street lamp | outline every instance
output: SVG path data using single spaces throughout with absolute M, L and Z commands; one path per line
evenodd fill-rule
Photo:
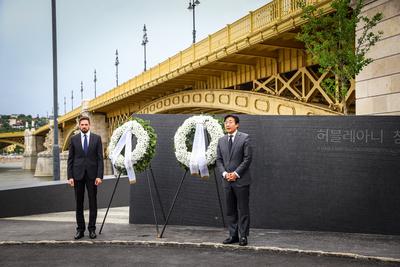
M 74 100 L 73 90 L 71 90 L 71 110 L 75 109 L 73 107 L 73 98 Z
M 64 97 L 64 114 L 66 114 L 66 97 Z
M 57 33 L 56 28 L 57 30 L 56 23 L 56 0 L 51 0 L 52 20 L 52 44 L 53 66 L 53 108 L 54 112 L 53 121 L 54 125 L 53 132 L 53 145 L 52 149 L 53 155 L 53 180 L 60 180 L 60 152 L 58 136 L 58 87 L 57 64 Z
M 118 86 L 118 70 L 119 60 L 118 55 L 118 51 L 117 49 L 115 54 L 116 58 L 115 60 L 116 72 L 116 86 Z
M 81 101 L 83 101 L 83 81 L 81 81 L 81 90 L 80 88 L 81 94 Z
M 95 99 L 97 95 L 96 94 L 96 84 L 97 80 L 96 69 L 94 71 L 94 81 L 93 79 L 94 83 L 94 93 Z
M 196 41 L 196 37 L 195 22 L 195 7 L 199 5 L 200 3 L 201 2 L 197 0 L 193 1 L 195 0 L 190 0 L 189 3 L 188 9 L 191 10 L 192 10 L 193 16 L 193 45 Z
M 147 31 L 146 26 L 144 23 L 143 32 L 143 36 L 142 45 L 144 48 L 144 71 L 146 71 L 146 45 L 148 42 Z

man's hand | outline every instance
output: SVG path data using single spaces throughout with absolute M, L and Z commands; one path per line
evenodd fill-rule
M 69 178 L 68 180 L 68 184 L 72 187 L 74 187 L 74 179 L 73 178 Z
M 101 184 L 102 183 L 102 179 L 100 178 L 96 178 L 95 181 L 95 185 L 97 186 Z
M 232 182 L 236 181 L 238 177 L 237 176 L 234 172 L 230 172 L 232 173 L 228 173 L 226 176 L 227 181 Z

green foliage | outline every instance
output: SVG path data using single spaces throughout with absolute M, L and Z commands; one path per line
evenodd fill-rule
M 20 114 L 16 116 L 16 119 L 22 122 L 22 123 L 24 127 L 27 121 L 29 125 L 33 125 L 32 124 L 33 119 L 35 121 L 35 128 L 38 128 L 44 125 L 48 124 L 48 119 L 44 117 L 38 118 L 40 117 L 34 118 L 30 115 L 29 115 Z M 14 128 L 9 124 L 9 120 L 13 116 L 7 115 L 0 115 L 0 124 L 2 125 L 0 128 L 0 132 L 9 132 L 22 131 L 25 129 L 18 129 Z
M 370 18 L 361 15 L 361 10 L 363 6 L 363 0 L 357 0 L 353 9 L 350 8 L 350 0 L 334 0 L 331 5 L 336 12 L 328 15 L 324 15 L 322 10 L 313 5 L 303 6 L 303 17 L 309 21 L 302 26 L 301 32 L 298 36 L 299 40 L 305 43 L 306 51 L 312 55 L 313 60 L 319 64 L 321 73 L 327 72 L 331 72 L 334 76 L 326 78 L 322 85 L 326 92 L 334 98 L 337 103 L 342 103 L 345 109 L 345 98 L 350 86 L 350 82 L 366 66 L 372 62 L 372 59 L 365 56 L 371 47 L 379 41 L 383 33 L 380 31 L 376 33 L 371 31 L 383 17 L 382 13 L 378 13 Z M 356 39 L 356 32 L 357 28 L 360 32 L 358 39 Z
M 138 122 L 139 124 L 143 126 L 150 138 L 150 142 L 146 152 L 141 160 L 140 160 L 133 166 L 136 172 L 140 173 L 143 172 L 149 168 L 151 161 L 152 160 L 156 153 L 157 137 L 157 135 L 153 127 L 150 126 L 150 122 L 136 117 L 135 117 L 130 119 L 130 120 L 134 120 Z M 127 175 L 126 169 L 123 168 L 121 169 L 117 167 L 117 170 L 123 174 L 123 175 Z M 125 148 L 121 150 L 121 155 L 125 156 Z M 122 122 L 124 123 L 119 123 L 117 128 L 120 126 L 126 122 Z
M 48 119 L 46 117 L 42 117 L 40 118 L 36 118 L 35 121 L 35 128 L 38 128 L 47 124 L 48 124 Z
M 155 132 L 154 128 L 150 127 L 150 122 L 137 117 L 134 117 L 129 120 L 134 120 L 138 122 L 145 130 L 149 136 L 150 140 L 149 142 L 149 146 L 143 158 L 134 165 L 134 170 L 138 173 L 140 173 L 148 169 L 150 165 L 152 160 L 156 153 L 157 135 Z M 122 169 L 118 168 L 116 169 L 124 175 L 128 174 L 127 173 L 126 169 Z M 125 156 L 125 148 L 121 151 L 121 155 Z M 117 128 L 120 126 L 124 123 L 119 123 Z
M 150 126 L 150 122 L 136 117 L 132 119 L 135 120 L 140 124 L 141 124 L 148 134 L 150 138 L 149 145 L 149 146 L 144 156 L 141 160 L 136 163 L 134 167 L 135 171 L 139 172 L 139 173 L 144 171 L 149 168 L 151 161 L 155 155 L 156 149 L 157 139 L 157 135 L 155 132 L 154 128 Z

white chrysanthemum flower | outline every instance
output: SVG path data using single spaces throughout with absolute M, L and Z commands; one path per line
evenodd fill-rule
M 210 116 L 199 115 L 197 116 L 193 116 L 185 120 L 181 126 L 178 129 L 174 137 L 175 153 L 177 160 L 185 166 L 189 167 L 190 160 L 191 156 L 191 152 L 187 151 L 186 141 L 186 137 L 192 129 L 195 129 L 197 123 L 201 123 L 205 125 L 205 128 L 210 136 L 211 140 L 210 139 L 209 145 L 206 151 L 206 155 L 207 165 L 209 166 L 214 164 L 216 160 L 217 156 L 217 149 L 218 139 L 224 135 L 223 129 L 217 120 Z
M 111 156 L 121 137 L 126 130 L 130 130 L 132 134 L 137 138 L 137 145 L 131 153 L 133 162 L 137 162 L 141 160 L 145 155 L 149 146 L 150 138 L 147 132 L 140 123 L 134 120 L 125 123 L 114 131 L 112 136 L 110 140 L 110 143 L 108 147 L 108 152 L 109 150 Z M 115 162 L 115 167 L 120 170 L 125 170 L 125 157 L 120 154 L 117 158 Z

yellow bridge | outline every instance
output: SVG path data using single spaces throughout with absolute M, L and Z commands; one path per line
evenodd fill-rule
M 76 128 L 76 118 L 80 116 L 83 110 L 92 116 L 100 115 L 99 123 L 104 125 L 107 132 L 104 136 L 107 142 L 112 131 L 120 124 L 128 119 L 132 113 L 152 114 L 159 113 L 210 113 L 214 114 L 231 112 L 249 114 L 272 115 L 342 115 L 337 111 L 338 103 L 322 89 L 321 83 L 325 76 L 318 73 L 318 68 L 305 52 L 304 44 L 296 39 L 301 25 L 306 22 L 301 18 L 302 10 L 297 0 L 274 0 L 189 47 L 148 70 L 75 109 L 59 118 L 60 142 L 63 151 L 67 150 L 69 139 Z M 23 146 L 23 133 L 0 134 L 0 143 L 13 143 Z M 306 0 L 307 4 L 315 4 L 326 13 L 334 12 L 330 6 L 332 0 Z M 347 97 L 347 104 L 350 110 L 354 109 L 354 84 Z M 49 125 L 36 130 L 32 135 L 43 136 L 50 130 Z
M 1 133 L 0 134 L 0 149 L 1 149 L 9 145 L 15 144 L 20 147 L 25 148 L 24 143 L 24 132 L 20 131 L 19 132 Z

